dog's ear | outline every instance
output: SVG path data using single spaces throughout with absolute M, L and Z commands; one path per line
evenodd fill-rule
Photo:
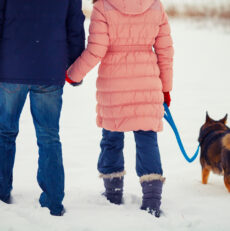
M 209 117 L 208 112 L 206 112 L 206 113 L 206 123 L 214 121 Z
M 227 120 L 228 114 L 226 114 L 224 118 L 218 121 L 224 124 L 228 123 L 227 122 Z

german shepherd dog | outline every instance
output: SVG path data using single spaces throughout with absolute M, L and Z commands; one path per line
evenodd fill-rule
M 216 121 L 210 118 L 207 112 L 206 117 L 206 121 L 201 127 L 198 141 L 199 141 L 201 148 L 200 162 L 202 167 L 202 183 L 207 184 L 210 171 L 213 171 L 213 173 L 219 174 L 224 176 L 224 182 L 227 189 L 230 193 L 230 128 L 226 126 L 227 118 L 227 114 L 223 119 Z

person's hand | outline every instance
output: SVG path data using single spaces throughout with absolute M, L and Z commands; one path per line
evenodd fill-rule
M 164 103 L 166 103 L 169 108 L 171 101 L 170 93 L 168 92 L 163 92 L 164 96 Z
M 70 84 L 75 87 L 76 86 L 78 86 L 82 84 L 83 80 L 80 82 L 75 82 L 71 79 L 69 78 L 67 73 L 66 71 L 66 76 L 65 80 Z

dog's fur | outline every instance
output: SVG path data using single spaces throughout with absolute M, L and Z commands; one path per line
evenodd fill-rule
M 201 146 L 201 150 L 200 161 L 202 168 L 202 183 L 207 184 L 210 171 L 213 171 L 214 173 L 224 175 L 224 181 L 225 185 L 230 193 L 230 128 L 226 126 L 227 118 L 227 114 L 223 119 L 216 121 L 210 118 L 207 112 L 206 117 L 206 121 L 200 129 L 199 142 Z

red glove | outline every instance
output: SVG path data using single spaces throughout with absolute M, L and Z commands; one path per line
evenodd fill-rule
M 169 108 L 171 101 L 170 93 L 168 92 L 163 92 L 164 96 L 164 103 L 166 103 Z
M 82 82 L 83 81 L 79 82 L 81 83 L 75 82 L 71 79 L 69 78 L 67 73 L 66 71 L 66 76 L 65 80 L 70 84 L 73 86 L 77 86 L 81 84 Z
M 65 77 L 65 79 L 67 82 L 71 84 L 71 83 L 75 83 L 75 82 L 71 80 L 68 76 L 67 71 L 65 74 L 66 79 Z

